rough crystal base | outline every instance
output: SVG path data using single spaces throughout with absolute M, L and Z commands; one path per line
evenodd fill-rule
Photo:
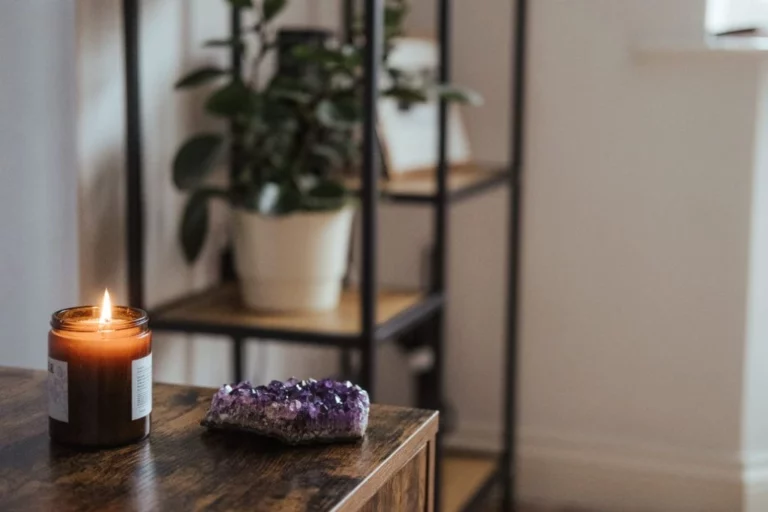
M 367 426 L 370 401 L 366 391 L 348 381 L 340 382 L 329 379 L 318 381 L 314 379 L 302 380 L 292 378 L 284 382 L 272 381 L 269 385 L 254 387 L 247 381 L 233 386 L 224 384 L 214 396 L 210 408 L 201 424 L 210 428 L 243 430 L 278 439 L 288 444 L 306 444 L 356 440 L 364 436 Z

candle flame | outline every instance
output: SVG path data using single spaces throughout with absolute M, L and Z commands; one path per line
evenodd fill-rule
M 112 319 L 112 306 L 108 290 L 105 289 L 104 297 L 102 303 L 100 310 L 100 314 L 99 325 L 103 326 L 111 323 Z

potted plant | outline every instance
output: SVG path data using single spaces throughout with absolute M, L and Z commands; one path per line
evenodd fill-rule
M 332 309 L 337 305 L 345 269 L 355 202 L 341 180 L 343 171 L 354 168 L 360 157 L 358 130 L 361 118 L 363 34 L 357 34 L 351 44 L 330 44 L 314 37 L 311 44 L 293 44 L 287 52 L 280 44 L 272 22 L 286 4 L 286 0 L 228 0 L 232 4 L 253 10 L 257 22 L 246 30 L 242 38 L 209 41 L 205 45 L 231 48 L 240 56 L 254 55 L 248 79 L 228 69 L 205 67 L 192 71 L 177 82 L 177 90 L 217 81 L 223 82 L 204 102 L 207 113 L 229 121 L 230 134 L 199 133 L 180 146 L 173 163 L 173 179 L 177 188 L 190 194 L 181 220 L 180 239 L 186 260 L 195 261 L 203 247 L 208 227 L 208 204 L 211 199 L 227 200 L 233 210 L 235 263 L 245 304 L 252 308 L 282 311 Z M 384 65 L 390 79 L 383 93 L 405 102 L 425 101 L 431 92 L 426 86 L 414 86 L 410 77 L 393 69 L 386 69 L 386 52 Z M 404 0 L 388 0 L 385 9 L 386 49 L 399 33 L 407 8 Z M 206 180 L 225 152 L 229 153 L 231 173 L 227 188 L 210 186 Z M 259 77 L 268 54 L 279 52 L 280 61 L 289 63 L 262 84 Z M 452 100 L 465 100 L 470 97 L 456 89 L 440 88 L 439 93 Z M 259 47 L 253 54 L 248 51 L 248 41 L 255 39 Z

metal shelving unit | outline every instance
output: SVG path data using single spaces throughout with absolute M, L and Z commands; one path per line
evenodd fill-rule
M 509 182 L 509 169 L 496 165 L 485 165 L 475 164 L 450 169 L 447 175 L 447 199 L 449 203 L 458 202 L 475 196 Z M 403 177 L 393 180 L 380 180 L 379 186 L 380 200 L 385 201 L 399 203 L 432 204 L 436 201 L 437 184 L 434 176 L 430 173 Z M 359 191 L 360 185 L 360 178 L 351 178 L 346 181 L 346 185 L 353 191 Z
M 252 312 L 241 305 L 236 283 L 231 282 L 214 287 L 152 310 L 152 325 L 154 330 L 210 334 L 297 342 L 305 344 L 328 345 L 343 348 L 359 348 L 361 342 L 360 304 L 362 293 L 358 290 L 344 290 L 339 307 L 333 311 L 308 314 L 304 313 L 283 313 L 279 314 Z M 443 305 L 442 294 L 426 294 L 410 291 L 383 291 L 378 294 L 376 321 L 373 332 L 373 341 L 380 342 L 390 340 L 409 330 L 441 309 Z
M 512 510 L 514 501 L 514 454 L 518 281 L 520 234 L 520 181 L 522 162 L 526 0 L 515 0 L 512 109 L 511 164 L 502 169 L 482 166 L 449 170 L 447 163 L 447 111 L 445 101 L 439 107 L 438 162 L 434 176 L 412 178 L 396 182 L 381 182 L 379 149 L 376 138 L 376 110 L 383 35 L 383 0 L 366 0 L 364 24 L 368 42 L 365 51 L 363 150 L 361 179 L 348 185 L 357 189 L 361 201 L 362 255 L 360 289 L 346 291 L 337 310 L 326 314 L 268 315 L 245 310 L 238 302 L 236 285 L 224 283 L 209 290 L 183 297 L 150 311 L 153 330 L 224 335 L 230 337 L 235 380 L 242 380 L 244 343 L 250 338 L 339 347 L 347 360 L 351 349 L 361 353 L 360 383 L 375 398 L 376 349 L 379 343 L 401 337 L 431 348 L 435 361 L 430 369 L 416 378 L 420 407 L 443 409 L 443 373 L 445 290 L 445 258 L 448 230 L 447 208 L 454 202 L 474 197 L 490 189 L 508 184 L 510 190 L 509 285 L 505 380 L 504 451 L 492 461 L 493 467 L 465 503 L 463 510 L 479 507 L 495 485 L 502 484 L 504 510 Z M 377 207 L 379 199 L 396 202 L 426 204 L 434 209 L 434 241 L 432 283 L 427 291 L 381 291 L 376 283 Z M 142 189 L 140 80 L 139 73 L 140 0 L 123 0 L 126 90 L 126 123 L 127 213 L 129 300 L 132 306 L 144 307 L 144 242 Z M 437 23 L 440 48 L 439 78 L 444 84 L 450 81 L 451 0 L 437 0 Z M 354 0 L 344 0 L 345 27 L 349 27 L 354 16 Z M 231 28 L 233 35 L 240 30 L 240 10 L 232 7 Z M 235 48 L 232 57 L 233 70 L 241 70 L 241 57 Z M 437 464 L 436 482 L 439 486 L 441 465 Z

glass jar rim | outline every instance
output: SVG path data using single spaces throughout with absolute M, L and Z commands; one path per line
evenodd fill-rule
M 69 331 L 94 332 L 106 329 L 98 323 L 100 312 L 100 306 L 78 306 L 76 307 L 62 309 L 52 314 L 50 324 L 53 329 Z M 125 306 L 112 306 L 113 321 L 109 325 L 107 330 L 118 331 L 144 326 L 148 324 L 148 314 L 142 309 Z

